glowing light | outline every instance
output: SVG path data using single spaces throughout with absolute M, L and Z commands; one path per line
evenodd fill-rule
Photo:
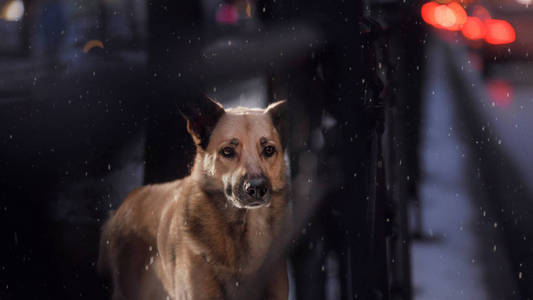
M 239 17 L 239 13 L 237 9 L 234 5 L 228 4 L 224 4 L 218 11 L 216 15 L 216 20 L 218 23 L 229 24 L 234 24 L 238 21 Z
M 21 20 L 24 14 L 24 5 L 22 1 L 20 0 L 14 0 L 10 1 L 3 7 L 1 15 L 2 18 L 7 21 L 17 21 Z
M 87 53 L 92 49 L 96 47 L 103 49 L 104 47 L 103 43 L 99 40 L 91 40 L 87 42 L 86 42 L 83 48 L 83 52 L 86 53 Z
M 424 4 L 421 9 L 421 14 L 424 21 L 429 24 L 433 26 L 437 25 L 435 18 L 435 9 L 440 5 L 435 2 L 432 1 Z
M 515 0 L 520 4 L 525 5 L 526 7 L 532 4 L 533 2 L 533 0 Z
M 492 80 L 487 82 L 486 87 L 491 100 L 494 106 L 500 107 L 504 108 L 510 106 L 513 100 L 513 90 L 511 85 L 507 81 L 503 80 Z
M 429 24 L 435 27 L 440 29 L 444 29 L 454 31 L 460 30 L 467 20 L 467 16 L 466 12 L 462 6 L 456 2 L 451 2 L 447 4 L 439 4 L 433 1 L 427 3 L 422 6 L 421 10 L 421 14 L 424 21 Z
M 468 17 L 462 5 L 456 2 L 452 2 L 445 4 L 438 4 L 435 0 L 424 4 L 421 8 L 421 14 L 424 21 L 429 24 L 437 28 L 453 31 L 461 30 L 464 36 L 469 39 L 476 40 L 485 38 L 486 42 L 492 44 L 506 44 L 514 42 L 516 38 L 516 34 L 514 28 L 507 22 L 503 20 L 492 20 L 490 14 L 483 6 L 477 5 L 473 7 L 473 17 Z
M 245 9 L 246 16 L 249 18 L 253 17 L 252 16 L 252 11 L 250 2 L 247 2 Z
M 475 17 L 479 18 L 480 20 L 484 21 L 488 20 L 492 18 L 488 10 L 484 7 L 480 5 L 474 5 L 473 9 L 472 10 L 472 16 Z
M 450 28 L 454 26 L 457 20 L 455 15 L 452 9 L 451 9 L 446 5 L 439 5 L 435 10 L 435 19 L 438 26 L 445 29 Z
M 506 21 L 502 20 L 491 19 L 485 21 L 486 30 L 486 34 L 485 39 L 487 43 L 497 45 L 506 44 L 514 42 L 516 38 L 516 34 L 514 29 L 511 24 Z
M 466 23 L 463 25 L 462 30 L 462 34 L 467 38 L 471 40 L 477 40 L 482 39 L 485 37 L 486 33 L 485 24 L 477 17 L 468 17 Z
M 461 30 L 461 29 L 467 21 L 467 17 L 468 17 L 466 12 L 462 6 L 456 2 L 452 2 L 447 5 L 449 9 L 451 9 L 452 10 L 456 20 L 454 24 L 446 29 L 456 31 Z
M 453 0 L 435 0 L 437 3 L 442 4 L 447 4 L 454 1 L 457 2 L 459 2 L 464 5 L 470 4 L 472 2 L 477 0 L 459 0 L 461 1 Z

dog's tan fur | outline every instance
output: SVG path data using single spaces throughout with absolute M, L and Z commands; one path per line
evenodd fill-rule
M 189 119 L 188 129 L 197 145 L 197 152 L 190 176 L 170 183 L 145 186 L 133 191 L 104 226 L 101 239 L 99 264 L 109 271 L 114 286 L 113 299 L 230 299 L 239 287 L 239 283 L 258 269 L 280 229 L 281 223 L 287 212 L 287 178 L 281 138 L 276 126 L 277 119 L 272 115 L 284 103 L 275 103 L 265 110 L 240 108 L 226 110 L 218 120 L 211 133 L 206 147 L 199 146 L 201 137 L 195 130 L 198 126 Z M 271 181 L 272 198 L 269 205 L 251 209 L 239 207 L 238 201 L 224 194 L 225 184 L 234 182 L 247 173 L 262 173 Z M 278 267 L 276 273 L 263 280 L 268 280 L 265 299 L 288 299 L 288 281 L 284 262 Z M 226 159 L 220 155 L 220 149 L 238 139 L 235 159 Z M 265 141 L 277 149 L 275 155 L 267 158 L 261 155 Z

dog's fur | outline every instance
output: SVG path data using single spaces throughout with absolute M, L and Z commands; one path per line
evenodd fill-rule
M 190 176 L 183 179 L 163 184 L 145 186 L 132 191 L 117 211 L 104 226 L 101 238 L 99 266 L 108 272 L 113 282 L 113 299 L 230 299 L 239 288 L 239 284 L 259 268 L 277 235 L 288 208 L 286 195 L 287 187 L 286 165 L 284 161 L 284 145 L 282 113 L 285 106 L 284 102 L 277 102 L 264 109 L 237 108 L 225 110 L 221 105 L 209 99 L 204 99 L 191 108 L 182 111 L 187 120 L 187 128 L 197 146 L 197 152 Z M 265 280 L 260 286 L 267 286 L 263 299 L 288 299 L 288 282 L 285 263 L 281 263 Z M 243 180 L 258 175 L 266 181 L 269 190 L 260 205 L 248 203 L 242 196 Z M 222 150 L 229 146 L 235 150 L 235 157 L 224 157 Z M 276 148 L 275 153 L 267 158 L 264 154 L 266 144 Z

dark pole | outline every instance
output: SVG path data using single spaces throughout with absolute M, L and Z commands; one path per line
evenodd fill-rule
M 179 104 L 185 101 L 191 101 L 198 95 L 200 83 L 192 79 L 195 73 L 199 56 L 189 55 L 199 48 L 199 40 L 202 21 L 201 1 L 191 0 L 176 1 L 170 0 L 155 0 L 148 2 L 148 38 L 149 68 L 146 85 L 147 91 L 144 108 L 146 117 L 145 178 L 146 183 L 169 181 L 187 175 L 188 169 L 186 162 L 191 161 L 195 151 L 191 141 L 185 129 L 185 123 L 178 111 Z

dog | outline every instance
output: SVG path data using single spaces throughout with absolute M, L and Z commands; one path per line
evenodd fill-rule
M 237 294 L 240 282 L 253 275 L 262 265 L 288 214 L 288 177 L 284 154 L 286 142 L 284 119 L 286 103 L 282 101 L 271 104 L 265 109 L 238 108 L 226 109 L 216 101 L 206 98 L 181 111 L 187 122 L 187 128 L 196 146 L 196 155 L 189 176 L 173 182 L 143 186 L 131 192 L 118 209 L 103 226 L 100 243 L 99 268 L 110 276 L 113 286 L 112 300 L 155 299 L 233 299 Z M 262 283 L 264 291 L 260 299 L 288 299 L 288 280 L 285 261 L 273 267 Z

